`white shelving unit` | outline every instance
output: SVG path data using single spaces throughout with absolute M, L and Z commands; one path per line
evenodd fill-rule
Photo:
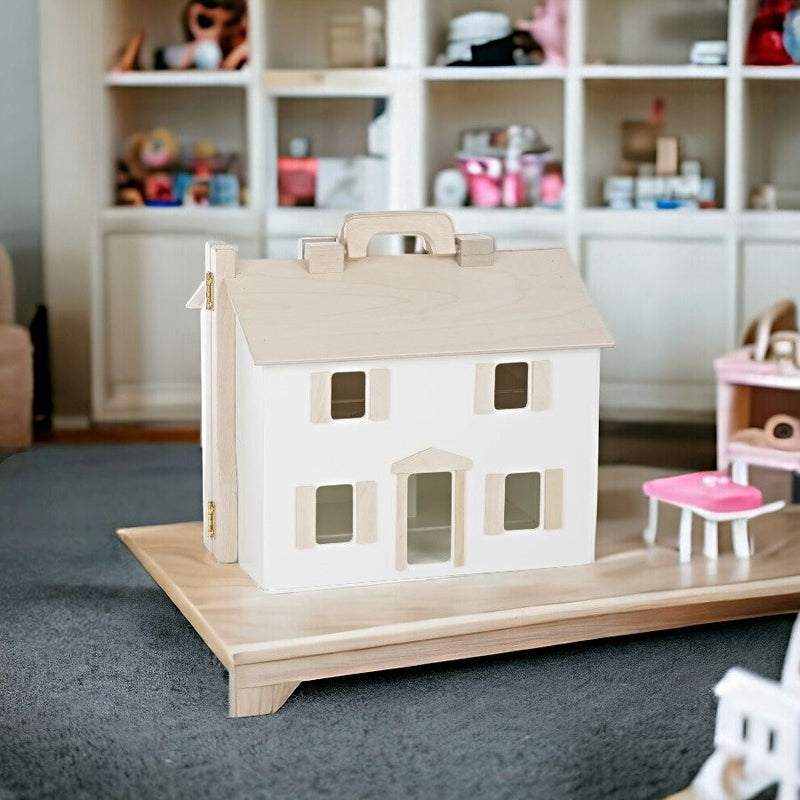
M 531 14 L 526 0 L 249 0 L 252 57 L 248 69 L 236 73 L 172 72 L 105 73 L 116 48 L 138 27 L 147 28 L 149 45 L 180 40 L 180 0 L 88 0 L 78 15 L 90 15 L 102 46 L 80 63 L 93 93 L 85 133 L 93 146 L 83 148 L 97 182 L 85 213 L 93 226 L 86 255 L 91 265 L 92 417 L 97 420 L 196 419 L 199 412 L 199 346 L 193 317 L 179 310 L 202 274 L 202 242 L 220 237 L 238 244 L 243 255 L 293 256 L 298 236 L 335 233 L 344 211 L 278 207 L 276 161 L 291 135 L 309 136 L 314 155 L 354 155 L 365 151 L 366 128 L 375 98 L 387 101 L 392 136 L 386 208 L 417 208 L 431 203 L 434 174 L 451 163 L 463 128 L 524 122 L 537 126 L 564 164 L 567 189 L 564 210 L 452 208 L 458 230 L 494 234 L 500 247 L 569 246 L 617 339 L 617 347 L 603 358 L 602 408 L 605 418 L 710 418 L 714 393 L 712 359 L 733 346 L 745 317 L 783 294 L 800 295 L 800 206 L 790 207 L 800 187 L 796 142 L 800 123 L 800 68 L 742 67 L 744 44 L 754 7 L 754 0 L 569 0 L 569 63 L 567 67 L 451 68 L 434 66 L 452 15 L 492 8 L 519 18 Z M 246 156 L 249 190 L 247 209 L 127 209 L 110 206 L 114 159 L 128 133 L 160 125 L 172 126 L 184 139 L 207 138 Z M 666 133 L 681 136 L 687 157 L 702 159 L 704 171 L 717 180 L 719 209 L 693 212 L 617 212 L 602 207 L 602 181 L 618 163 L 621 121 L 646 118 L 655 95 L 667 100 Z M 383 6 L 387 21 L 388 66 L 375 69 L 329 69 L 325 31 L 330 13 L 357 9 L 370 3 Z M 728 38 L 731 66 L 702 68 L 687 65 L 690 45 L 696 38 Z M 775 184 L 788 205 L 776 213 L 748 211 L 749 190 L 767 181 Z M 48 41 L 70 36 L 71 30 L 47 31 Z M 46 128 L 45 150 L 59 145 Z

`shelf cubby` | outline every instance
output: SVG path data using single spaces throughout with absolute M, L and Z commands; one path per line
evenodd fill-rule
M 425 65 L 434 65 L 438 56 L 445 52 L 447 46 L 448 26 L 451 18 L 476 11 L 487 11 L 508 14 L 513 25 L 518 19 L 530 19 L 532 6 L 531 0 L 426 0 L 426 37 L 423 53 Z
M 647 120 L 655 97 L 662 96 L 666 103 L 665 123 L 661 131 L 664 136 L 677 136 L 681 144 L 681 159 L 695 159 L 701 162 L 704 177 L 713 177 L 716 182 L 716 198 L 719 208 L 725 204 L 725 82 L 721 80 L 673 81 L 633 80 L 593 80 L 586 83 L 585 96 L 584 160 L 585 170 L 584 177 L 585 205 L 590 208 L 603 206 L 603 185 L 606 178 L 616 173 L 621 159 L 621 126 L 624 121 Z
M 742 201 L 747 209 L 750 205 L 749 198 L 752 190 L 764 184 L 774 185 L 776 192 L 778 210 L 800 211 L 800 159 L 798 155 L 798 133 L 800 129 L 800 82 L 780 80 L 754 80 L 745 82 L 744 93 L 745 119 L 745 183 Z
M 218 87 L 192 87 L 178 94 L 172 88 L 158 87 L 117 89 L 113 92 L 108 105 L 108 130 L 110 153 L 112 159 L 122 156 L 127 139 L 134 133 L 145 132 L 162 127 L 169 128 L 178 138 L 182 155 L 189 155 L 193 144 L 210 140 L 222 154 L 238 154 L 246 177 L 248 160 L 247 145 L 246 100 L 244 91 Z M 111 169 L 108 190 L 112 189 L 113 173 Z M 112 199 L 109 194 L 105 205 L 112 204 Z
M 426 182 L 429 203 L 433 203 L 433 182 L 438 171 L 455 165 L 455 157 L 460 148 L 462 131 L 474 128 L 494 127 L 501 128 L 517 123 L 534 127 L 552 148 L 548 156 L 549 160 L 561 161 L 563 157 L 564 127 L 564 89 L 562 80 L 530 81 L 433 81 L 426 86 L 427 126 Z M 488 214 L 497 209 L 482 209 Z
M 585 60 L 587 64 L 632 65 L 688 65 L 691 45 L 698 40 L 728 40 L 728 0 L 662 0 L 656 2 L 637 0 L 592 0 L 586 3 L 585 45 Z
M 321 158 L 339 158 L 346 159 L 368 155 L 368 126 L 380 111 L 390 110 L 385 98 L 379 97 L 279 97 L 275 99 L 276 108 L 278 156 L 289 155 L 289 143 L 295 136 L 309 139 L 310 156 Z M 388 163 L 385 163 L 386 181 L 388 188 Z M 390 203 L 387 195 L 381 205 Z

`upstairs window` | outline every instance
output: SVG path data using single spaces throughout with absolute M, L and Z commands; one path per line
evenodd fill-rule
M 315 372 L 310 374 L 310 421 L 316 424 L 350 420 L 368 419 L 374 421 L 389 420 L 390 392 L 390 373 L 388 368 L 376 368 L 368 371 L 360 370 L 347 370 L 332 372 Z
M 529 366 L 526 362 L 498 364 L 495 369 L 494 392 L 494 409 L 499 410 L 505 410 L 526 408 L 528 401 Z
M 553 383 L 551 360 L 544 359 L 529 362 L 478 363 L 475 369 L 475 385 L 474 410 L 476 414 L 492 414 L 499 411 L 516 410 L 528 408 L 535 412 L 548 411 L 552 406 Z
M 333 373 L 331 377 L 331 402 L 330 415 L 332 420 L 343 419 L 353 419 L 365 417 L 366 411 L 366 374 L 362 371 L 342 372 Z

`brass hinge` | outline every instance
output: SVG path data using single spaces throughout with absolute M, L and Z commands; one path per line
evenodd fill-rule
M 216 536 L 215 524 L 216 506 L 214 501 L 210 500 L 207 504 L 207 528 L 208 538 L 212 539 Z
M 214 273 L 210 272 L 206 272 L 205 279 L 205 309 L 211 311 L 214 309 Z

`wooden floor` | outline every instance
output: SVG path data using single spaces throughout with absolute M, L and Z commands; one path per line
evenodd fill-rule
M 800 610 L 800 510 L 794 507 L 752 523 L 757 554 L 748 561 L 734 558 L 726 528 L 721 531 L 720 560 L 711 562 L 700 554 L 699 526 L 695 532 L 695 555 L 691 563 L 680 564 L 677 555 L 677 514 L 667 507 L 663 511 L 656 548 L 644 549 L 641 540 L 646 508 L 640 483 L 664 471 L 629 467 L 602 467 L 596 563 L 578 567 L 480 575 L 281 594 L 262 593 L 237 565 L 220 565 L 203 549 L 200 523 L 122 530 L 118 533 L 229 671 L 230 714 L 235 717 L 276 711 L 301 681 L 547 646 L 555 644 L 753 616 Z

